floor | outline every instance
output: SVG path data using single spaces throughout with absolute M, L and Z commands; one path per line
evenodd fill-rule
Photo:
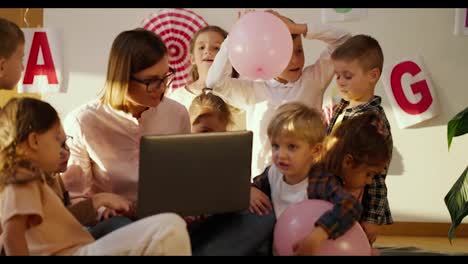
M 380 247 L 415 247 L 426 251 L 437 252 L 441 252 L 453 254 L 459 253 L 464 254 L 468 254 L 468 238 L 455 238 L 452 242 L 452 246 L 447 237 L 423 237 L 401 236 L 380 236 L 377 240 L 373 246 Z

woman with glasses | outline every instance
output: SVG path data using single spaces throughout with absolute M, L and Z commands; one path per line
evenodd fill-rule
M 76 195 L 88 196 L 103 192 L 111 192 L 124 197 L 134 203 L 137 198 L 139 150 L 139 142 L 142 135 L 154 135 L 190 133 L 190 123 L 188 113 L 184 106 L 164 96 L 166 89 L 170 84 L 175 73 L 168 65 L 168 51 L 161 38 L 152 32 L 140 29 L 121 32 L 114 41 L 111 49 L 105 86 L 102 94 L 99 98 L 79 107 L 68 115 L 65 120 L 64 125 L 67 135 L 74 137 L 69 147 L 71 153 L 67 171 L 63 177 L 66 189 L 70 191 L 72 197 Z M 103 208 L 103 216 L 112 216 L 116 213 Z M 79 173 L 67 173 L 72 170 Z

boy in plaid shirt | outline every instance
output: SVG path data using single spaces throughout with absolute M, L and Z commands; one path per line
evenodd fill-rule
M 379 127 L 387 137 L 386 140 L 390 154 L 392 150 L 393 146 L 390 126 L 383 109 L 381 106 L 381 97 L 374 95 L 375 87 L 380 77 L 383 66 L 383 53 L 378 41 L 368 35 L 357 35 L 352 37 L 340 46 L 332 53 L 331 58 L 335 69 L 336 79 L 340 92 L 343 98 L 339 104 L 335 107 L 327 132 L 329 134 L 344 121 L 355 116 L 372 111 L 376 113 L 382 121 Z M 361 223 L 371 243 L 375 241 L 378 233 L 379 225 L 392 224 L 393 222 L 387 197 L 387 188 L 385 182 L 388 167 L 391 159 L 390 159 L 384 171 L 373 178 L 372 184 L 366 187 L 363 196 L 363 211 L 361 219 Z
M 315 224 L 316 228 L 303 240 L 296 243 L 293 248 L 294 253 L 299 255 L 308 254 L 313 254 L 323 241 L 329 238 L 334 239 L 344 234 L 360 218 L 362 207 L 359 201 L 349 192 L 344 189 L 339 175 L 332 174 L 324 170 L 317 162 L 321 155 L 323 142 L 325 135 L 325 125 L 319 112 L 300 103 L 288 103 L 279 107 L 275 116 L 269 124 L 267 132 L 272 146 L 273 165 L 267 167 L 263 173 L 255 178 L 251 188 L 250 211 L 261 215 L 270 213 L 273 209 L 277 219 L 289 205 L 308 199 L 316 199 L 327 200 L 334 204 L 333 209 L 323 214 Z

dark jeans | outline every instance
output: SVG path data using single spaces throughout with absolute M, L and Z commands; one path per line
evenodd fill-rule
M 132 223 L 133 222 L 130 218 L 120 216 L 116 216 L 102 221 L 97 224 L 96 225 L 91 227 L 87 227 L 88 230 L 91 234 L 96 240 L 122 227 Z
M 272 255 L 272 251 L 273 232 L 276 219 L 274 211 L 267 215 L 261 216 L 245 211 L 240 212 L 214 215 L 202 222 L 193 224 L 188 226 L 192 247 L 192 254 L 195 256 L 237 256 L 260 255 Z

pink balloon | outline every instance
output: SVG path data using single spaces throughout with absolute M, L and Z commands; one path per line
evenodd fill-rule
M 320 217 L 324 213 L 332 209 L 333 205 L 327 201 L 317 200 L 305 200 L 305 201 L 289 206 L 282 214 L 279 218 L 275 226 L 274 235 L 274 247 L 277 254 L 283 256 L 293 255 L 293 247 L 294 243 L 304 238 L 315 228 L 314 224 Z M 340 237 L 334 240 L 331 239 L 324 241 L 318 250 L 316 255 L 352 256 L 351 255 L 369 256 L 373 253 L 365 232 L 357 221 L 347 232 Z
M 292 55 L 293 45 L 291 34 L 285 23 L 275 16 L 267 12 L 259 11 L 249 13 L 241 17 L 238 22 L 234 25 L 229 34 L 229 47 L 228 52 L 230 61 L 234 68 L 242 75 L 253 80 L 259 79 L 268 80 L 277 77 L 288 65 Z

